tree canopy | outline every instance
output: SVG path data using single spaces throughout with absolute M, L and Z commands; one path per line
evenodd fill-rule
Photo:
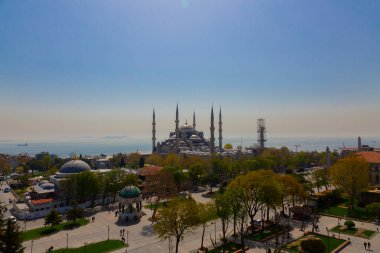
M 369 178 L 368 171 L 369 170 L 368 163 L 361 157 L 352 155 L 342 159 L 335 163 L 331 168 L 331 178 L 335 186 L 343 190 L 349 199 L 348 206 L 349 213 L 354 209 L 355 203 L 359 196 L 361 192 L 367 189 L 368 185 Z

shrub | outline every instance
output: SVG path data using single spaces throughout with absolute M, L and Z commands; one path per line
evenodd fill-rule
M 348 220 L 344 223 L 345 227 L 346 225 L 348 229 L 353 229 L 355 227 L 355 223 L 353 221 L 349 220 Z
M 306 240 L 302 240 L 301 243 L 301 247 L 305 253 L 324 253 L 326 250 L 326 246 L 322 241 L 321 239 L 312 237 L 314 238 L 311 238 Z

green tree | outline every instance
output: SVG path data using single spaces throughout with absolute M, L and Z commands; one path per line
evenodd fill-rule
M 2 212 L 0 212 L 0 252 L 5 253 L 20 253 L 24 252 L 24 248 L 22 245 L 22 234 L 20 230 L 20 228 L 16 222 L 10 219 L 4 219 Z
M 47 225 L 51 224 L 52 227 L 61 223 L 62 222 L 62 218 L 56 209 L 52 209 L 45 218 L 45 225 Z
M 224 253 L 225 251 L 225 245 L 227 241 L 227 232 L 229 223 L 231 219 L 233 213 L 231 205 L 230 206 L 231 201 L 231 197 L 230 195 L 225 193 L 221 195 L 219 192 L 219 194 L 215 196 L 214 201 L 216 216 L 220 219 L 222 227 L 222 237 L 221 239 L 223 244 L 222 249 Z
M 69 220 L 73 221 L 75 223 L 77 219 L 80 219 L 84 217 L 84 212 L 83 208 L 78 207 L 77 203 L 76 202 L 74 202 L 72 208 L 67 211 L 66 214 L 66 218 Z
M 197 164 L 190 165 L 189 169 L 188 170 L 189 175 L 191 182 L 192 180 L 192 185 L 193 187 L 197 187 L 202 179 L 202 178 L 206 176 L 207 174 L 205 170 L 200 163 L 195 163 Z
M 132 168 L 137 169 L 135 168 L 139 168 L 140 163 L 140 159 L 141 155 L 137 152 L 133 153 L 128 154 L 126 161 L 126 164 Z
M 255 215 L 261 210 L 264 205 L 262 201 L 263 198 L 262 179 L 259 171 L 252 171 L 245 175 L 241 175 L 232 180 L 228 187 L 241 187 L 241 200 L 244 207 L 250 219 L 251 224 L 253 224 Z
M 326 250 L 326 246 L 321 239 L 312 237 L 306 240 L 302 240 L 300 244 L 301 244 L 301 247 L 305 253 L 324 253 Z
M 358 199 L 361 192 L 367 189 L 368 185 L 369 178 L 368 171 L 369 170 L 368 163 L 362 158 L 358 156 L 349 156 L 342 159 L 335 163 L 331 168 L 331 178 L 336 187 L 342 189 L 344 193 L 348 196 L 348 211 L 351 212 L 354 210 L 355 205 L 355 201 Z
M 80 173 L 79 173 L 71 177 L 71 183 L 74 184 L 75 194 L 75 195 L 79 201 L 79 202 L 83 202 L 89 199 L 91 200 L 91 206 L 94 206 L 94 202 L 98 194 L 100 193 L 101 189 L 100 179 L 98 175 L 92 172 L 88 171 Z M 82 187 L 85 186 L 87 187 Z
M 372 203 L 365 206 L 367 207 L 365 207 L 372 215 L 377 217 L 378 221 L 378 225 L 380 222 L 380 203 L 378 202 L 374 202 Z
M 232 144 L 228 143 L 226 143 L 223 148 L 227 150 L 232 150 L 233 148 Z
M 198 218 L 199 222 L 202 226 L 202 234 L 201 245 L 201 249 L 204 249 L 204 240 L 205 230 L 207 222 L 211 220 L 216 216 L 215 211 L 214 205 L 211 203 L 202 204 L 204 203 L 198 203 L 198 208 L 197 213 L 199 217 Z
M 151 165 L 162 166 L 163 164 L 163 159 L 161 155 L 157 154 L 152 154 L 148 156 L 145 162 L 147 164 Z
M 199 223 L 199 217 L 196 212 L 197 208 L 197 205 L 195 201 L 187 199 L 175 199 L 170 201 L 168 205 L 158 210 L 157 221 L 154 228 L 160 238 L 164 238 L 168 236 L 174 236 L 176 239 L 176 243 L 175 252 L 178 253 L 178 246 L 180 242 L 183 238 L 185 234 L 194 231 Z

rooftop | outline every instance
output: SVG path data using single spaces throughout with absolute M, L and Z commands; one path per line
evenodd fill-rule
M 355 154 L 358 155 L 362 157 L 369 163 L 380 163 L 380 153 L 372 151 L 362 151 L 364 152 L 359 152 Z

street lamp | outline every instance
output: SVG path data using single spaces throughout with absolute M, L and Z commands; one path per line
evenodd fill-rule
M 67 239 L 66 237 L 67 240 L 67 244 L 66 249 L 68 249 L 68 232 L 66 235 Z
M 33 239 L 31 242 L 31 253 L 32 253 L 33 247 Z
M 109 240 L 109 235 L 110 227 L 108 225 L 108 239 L 106 240 Z
M 214 224 L 214 240 L 216 244 L 216 221 L 210 223 L 213 224 Z
M 326 227 L 328 239 L 328 251 L 326 252 L 330 252 L 329 248 L 330 244 L 329 243 L 329 232 L 328 227 Z

